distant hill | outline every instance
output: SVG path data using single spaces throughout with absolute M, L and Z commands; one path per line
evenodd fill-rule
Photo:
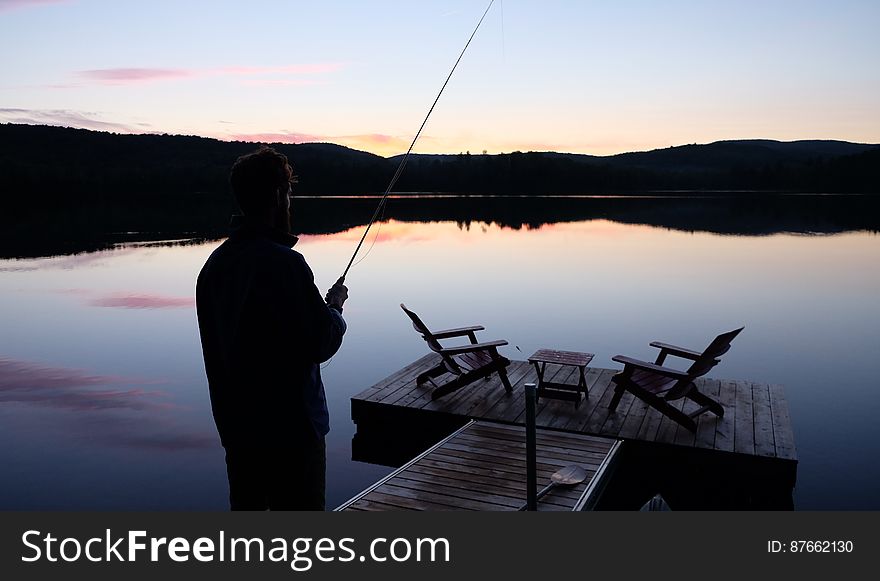
M 784 142 L 769 140 L 728 140 L 702 145 L 685 145 L 643 152 L 624 153 L 606 158 L 608 163 L 620 167 L 646 168 L 669 171 L 722 171 L 737 168 L 755 168 L 780 164 L 800 164 L 843 156 L 859 154 L 877 148 L 876 145 L 862 144 L 839 141 L 806 140 L 802 141 Z
M 801 141 L 743 140 L 681 146 L 609 156 L 597 156 L 551 152 L 518 152 L 494 155 L 413 155 L 395 191 L 506 194 L 524 195 L 539 194 L 637 193 L 649 191 L 707 190 L 880 192 L 880 146 L 839 141 Z M 0 124 L 0 173 L 3 177 L 3 202 L 7 206 L 59 203 L 117 200 L 121 198 L 204 196 L 229 201 L 228 170 L 237 156 L 255 149 L 256 144 L 177 135 L 128 135 L 58 127 Z M 328 143 L 273 144 L 290 158 L 299 177 L 298 193 L 316 195 L 382 193 L 400 161 Z

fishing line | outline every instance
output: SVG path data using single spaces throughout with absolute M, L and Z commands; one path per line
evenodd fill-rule
M 483 21 L 494 3 L 494 0 L 490 1 L 448 75 L 410 145 L 397 168 L 362 236 L 348 264 L 339 280 L 343 283 L 356 257 L 373 224 L 382 210 L 390 193 L 403 171 L 414 146 L 448 83 Z
M 505 42 L 504 19 L 504 9 L 503 0 L 501 0 L 499 5 L 500 7 L 501 32 L 502 54 L 502 63 L 506 66 L 506 47 Z
M 384 220 L 387 207 L 387 203 L 383 205 L 381 214 L 378 219 L 378 224 L 377 231 L 368 249 L 361 258 L 356 261 L 352 266 L 356 266 L 362 262 L 368 257 L 376 243 L 381 232 L 381 230 L 384 224 Z

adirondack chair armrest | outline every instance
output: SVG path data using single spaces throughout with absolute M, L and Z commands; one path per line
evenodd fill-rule
M 685 379 L 689 377 L 687 373 L 681 371 L 647 362 L 621 355 L 616 355 L 612 360 L 622 364 L 626 367 L 632 367 L 660 374 L 675 379 Z
M 454 355 L 461 354 L 483 350 L 496 350 L 497 348 L 508 344 L 507 340 L 497 340 L 488 342 L 472 344 L 460 346 L 444 348 L 440 351 L 441 355 Z
M 675 356 L 687 359 L 694 360 L 698 359 L 703 354 L 689 349 L 688 349 L 665 343 L 657 341 L 650 343 L 650 346 L 661 349 L 661 353 L 665 352 L 666 353 Z
M 450 329 L 434 332 L 432 333 L 435 338 L 440 339 L 469 335 L 474 332 L 484 330 L 484 326 L 472 326 Z

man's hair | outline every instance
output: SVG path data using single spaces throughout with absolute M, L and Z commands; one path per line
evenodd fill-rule
M 237 159 L 232 168 L 229 179 L 237 202 L 241 210 L 245 215 L 257 213 L 273 208 L 276 203 L 277 190 L 280 188 L 286 191 L 288 185 L 295 181 L 292 169 L 286 156 L 267 146 L 263 145 L 254 152 L 242 156 Z

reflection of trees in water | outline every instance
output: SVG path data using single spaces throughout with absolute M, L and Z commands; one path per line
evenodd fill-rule
M 702 231 L 728 235 L 757 236 L 785 232 L 812 234 L 832 234 L 850 231 L 880 231 L 880 196 L 816 196 L 742 194 L 726 196 L 631 198 L 504 198 L 470 197 L 389 198 L 384 214 L 386 220 L 427 223 L 454 222 L 460 229 L 469 230 L 475 226 L 486 232 L 488 224 L 511 229 L 536 228 L 549 224 L 603 219 L 630 224 L 641 224 L 684 231 Z M 7 258 L 69 254 L 109 248 L 120 243 L 147 242 L 165 245 L 190 245 L 225 236 L 229 232 L 230 204 L 213 202 L 209 196 L 190 198 L 170 197 L 158 202 L 154 198 L 149 205 L 130 199 L 113 205 L 85 204 L 56 207 L 50 212 L 0 215 L 0 257 Z M 335 199 L 301 198 L 294 202 L 294 227 L 297 233 L 330 234 L 365 225 L 379 200 L 375 198 Z
M 762 235 L 786 232 L 830 234 L 854 230 L 880 231 L 880 196 L 745 196 L 626 198 L 466 198 L 390 199 L 385 210 L 385 218 L 411 222 L 455 222 L 459 228 L 470 230 L 472 224 L 488 224 L 510 229 L 537 228 L 547 224 L 603 219 L 630 224 L 642 224 L 686 231 L 699 231 L 737 235 Z M 365 223 L 375 208 L 376 200 L 361 199 L 340 201 L 309 199 L 297 201 L 295 225 L 303 233 L 334 233 Z

